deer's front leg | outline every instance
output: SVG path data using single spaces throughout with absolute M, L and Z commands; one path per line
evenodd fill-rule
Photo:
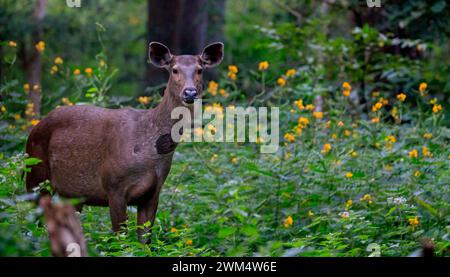
M 159 196 L 161 186 L 158 186 L 148 194 L 148 196 L 141 200 L 138 205 L 137 218 L 137 224 L 142 227 L 137 229 L 138 238 L 141 243 L 150 243 L 150 239 L 144 237 L 144 235 L 150 233 L 151 227 L 154 223 L 158 206 Z M 142 226 L 147 222 L 151 223 L 145 227 Z
M 127 219 L 127 203 L 126 199 L 122 196 L 117 194 L 114 194 L 109 196 L 108 202 L 110 211 L 110 215 L 112 224 L 112 228 L 114 232 L 116 232 L 120 231 L 121 227 L 126 225 L 125 224 Z

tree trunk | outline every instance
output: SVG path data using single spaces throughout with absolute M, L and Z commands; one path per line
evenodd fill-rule
M 35 47 L 38 42 L 42 40 L 42 21 L 45 16 L 46 12 L 46 0 L 37 0 L 35 6 L 32 18 L 33 23 L 35 28 L 33 31 L 31 45 L 27 49 L 24 62 L 27 82 L 30 86 L 29 97 L 29 103 L 33 103 L 33 114 L 28 115 L 29 119 L 31 119 L 39 117 L 41 106 L 41 82 L 42 66 L 40 54 Z
M 223 37 L 223 32 L 222 28 L 224 19 L 223 14 L 225 0 L 214 1 L 212 0 L 167 0 L 163 1 L 157 0 L 148 0 L 148 36 L 147 44 L 152 41 L 156 41 L 166 44 L 174 54 L 199 54 L 206 44 Z M 145 82 L 147 86 L 154 86 L 163 84 L 167 82 L 168 74 L 162 70 L 154 67 L 147 63 L 147 68 L 145 76 Z M 146 52 L 146 60 L 148 59 Z

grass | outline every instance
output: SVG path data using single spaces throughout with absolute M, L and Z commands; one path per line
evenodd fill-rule
M 80 216 L 91 256 L 365 256 L 374 255 L 391 256 L 406 256 L 420 247 L 420 241 L 425 238 L 433 240 L 437 256 L 449 255 L 450 190 L 450 133 L 444 111 L 423 84 L 418 89 L 401 96 L 375 93 L 370 100 L 369 112 L 361 112 L 354 102 L 351 84 L 345 83 L 334 92 L 327 90 L 321 94 L 325 104 L 320 110 L 311 103 L 317 92 L 312 82 L 315 72 L 291 70 L 280 78 L 266 78 L 266 69 L 252 72 L 263 92 L 249 98 L 239 88 L 242 82 L 253 82 L 239 76 L 225 77 L 205 90 L 205 105 L 215 104 L 213 110 L 222 111 L 222 105 L 251 103 L 255 106 L 280 106 L 281 141 L 278 153 L 260 154 L 260 145 L 252 143 L 184 143 L 177 147 L 171 172 L 162 190 L 157 218 L 151 235 L 152 244 L 141 245 L 136 238 L 135 207 L 129 207 L 128 231 L 117 234 L 111 233 L 108 208 L 86 207 Z M 2 141 L 0 158 L 0 256 L 49 256 L 50 251 L 41 211 L 26 196 L 22 172 L 34 160 L 23 155 L 27 127 L 38 122 L 25 119 L 33 112 L 26 101 L 27 87 L 12 79 L 1 87 L 6 96 L 0 115 L 0 133 Z M 111 107 L 125 106 L 123 102 L 108 96 L 114 71 L 100 61 L 99 65 L 88 74 L 66 70 L 64 84 L 76 93 L 48 105 L 47 109 L 84 102 Z M 136 100 L 126 99 L 126 106 L 146 108 L 156 103 L 157 99 L 141 97 Z M 237 72 L 235 67 L 228 70 Z
M 129 207 L 129 231 L 116 235 L 111 233 L 108 208 L 88 207 L 83 211 L 81 218 L 91 255 L 110 256 L 274 256 L 290 255 L 311 256 L 367 256 L 372 253 L 366 249 L 375 242 L 383 256 L 405 256 L 417 249 L 421 238 L 430 238 L 435 242 L 437 255 L 448 255 L 449 239 L 449 158 L 447 138 L 443 128 L 433 125 L 438 115 L 429 113 L 429 119 L 419 124 L 373 123 L 367 120 L 355 120 L 343 117 L 315 119 L 308 110 L 285 111 L 290 125 L 295 126 L 297 117 L 309 117 L 309 123 L 292 143 L 284 142 L 278 154 L 259 154 L 257 144 L 184 144 L 177 149 L 170 175 L 163 188 L 151 245 L 139 245 L 135 233 L 135 208 Z M 38 224 L 39 212 L 29 202 L 23 201 L 24 187 L 21 175 L 25 157 L 19 155 L 2 158 L 1 194 L 2 255 L 49 256 L 45 229 Z M 328 143 L 332 148 L 325 152 L 323 146 Z M 419 155 L 410 154 L 414 148 Z M 429 152 L 423 151 L 426 146 Z

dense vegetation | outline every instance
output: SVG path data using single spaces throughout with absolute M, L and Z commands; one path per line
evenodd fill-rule
M 371 22 L 366 8 L 355 1 L 338 1 L 334 4 L 318 4 L 313 1 L 227 1 L 225 15 L 226 58 L 213 79 L 205 83 L 204 107 L 220 113 L 229 105 L 280 106 L 280 148 L 276 154 L 259 154 L 259 143 L 183 143 L 177 148 L 171 172 L 163 188 L 150 245 L 140 245 L 135 234 L 135 208 L 131 207 L 127 233 L 112 234 L 108 208 L 84 207 L 81 219 L 90 254 L 96 256 L 365 256 L 380 254 L 384 256 L 407 256 L 419 247 L 421 239 L 432 239 L 437 255 L 449 255 L 450 239 L 450 168 L 448 95 L 450 90 L 449 79 L 448 7 L 445 1 L 403 1 L 383 7 L 384 20 Z M 144 109 L 154 107 L 161 97 L 153 88 L 142 88 L 145 51 L 144 0 L 128 4 L 118 1 L 112 6 L 101 1 L 78 10 L 68 9 L 62 4 L 50 1 L 46 25 L 53 27 L 39 43 L 25 46 L 35 48 L 43 59 L 42 94 L 42 116 L 61 105 L 92 104 L 113 108 L 130 106 Z M 14 20 L 0 29 L 2 68 L 0 88 L 0 256 L 50 256 L 48 240 L 41 213 L 24 189 L 23 172 L 36 161 L 23 155 L 28 130 L 40 121 L 27 97 L 30 89 L 19 61 L 22 38 L 28 36 L 26 17 L 31 11 L 9 3 L 0 16 L 0 21 Z M 426 30 L 416 29 L 421 22 L 429 22 Z M 357 13 L 368 22 L 354 19 Z

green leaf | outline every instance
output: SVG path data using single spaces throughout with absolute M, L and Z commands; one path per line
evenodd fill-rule
M 220 238 L 224 238 L 229 236 L 235 233 L 236 232 L 236 228 L 234 227 L 225 227 L 221 229 L 220 229 L 218 233 L 218 237 Z
M 247 163 L 243 166 L 245 166 L 245 168 L 251 171 L 254 171 L 259 173 L 270 177 L 274 177 L 274 174 L 272 172 L 265 170 L 259 168 L 256 164 L 252 163 Z
M 432 215 L 437 216 L 438 216 L 438 213 L 436 209 L 435 209 L 429 204 L 423 200 L 418 197 L 415 198 L 415 199 L 417 203 L 431 213 Z
M 88 89 L 87 92 L 88 93 L 93 93 L 98 92 L 98 89 L 96 87 L 92 87 Z
M 393 213 L 397 208 L 396 206 L 395 206 L 391 208 L 385 216 L 386 217 L 387 217 Z
M 246 225 L 240 230 L 244 235 L 252 237 L 257 236 L 258 236 L 258 230 L 255 226 L 251 225 Z
M 29 158 L 25 159 L 25 164 L 26 166 L 30 166 L 35 165 L 40 163 L 41 161 L 40 159 L 31 157 L 32 158 Z
M 434 13 L 439 13 L 443 11 L 446 6 L 446 2 L 442 0 L 437 2 L 431 7 L 431 11 Z

